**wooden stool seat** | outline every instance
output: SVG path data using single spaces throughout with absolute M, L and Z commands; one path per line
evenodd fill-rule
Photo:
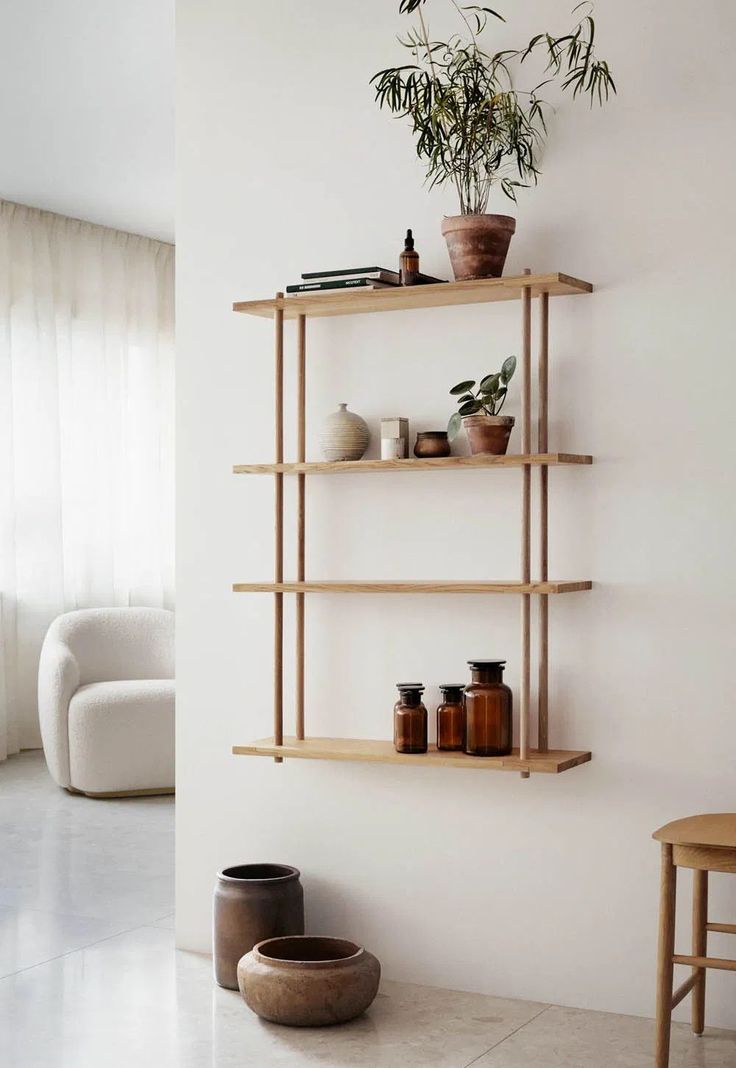
M 698 815 L 674 821 L 656 831 L 652 837 L 662 843 L 657 990 L 656 1042 L 656 1068 L 668 1068 L 672 1009 L 692 992 L 692 1030 L 697 1036 L 703 1033 L 705 1020 L 705 978 L 707 968 L 736 971 L 736 960 L 707 957 L 707 933 L 711 931 L 736 934 L 736 924 L 707 922 L 708 872 L 736 873 L 736 813 Z M 675 929 L 676 880 L 678 866 L 693 870 L 692 955 L 674 953 Z M 673 971 L 675 964 L 691 966 L 691 975 L 672 993 Z
M 727 813 L 700 815 L 677 820 L 667 824 L 655 832 L 652 837 L 656 840 L 674 845 L 688 845 L 736 849 L 736 814 Z

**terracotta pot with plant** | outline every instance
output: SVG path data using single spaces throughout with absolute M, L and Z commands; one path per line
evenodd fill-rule
M 516 369 L 516 356 L 509 356 L 504 362 L 500 371 L 486 376 L 481 380 L 477 388 L 475 380 L 466 380 L 459 383 L 450 390 L 450 394 L 456 397 L 460 409 L 451 416 L 448 425 L 448 436 L 451 441 L 457 436 L 462 426 L 466 431 L 471 453 L 502 455 L 506 453 L 510 437 L 515 421 L 514 417 L 499 415 L 506 401 L 509 383 Z
M 423 12 L 427 0 L 400 0 L 399 13 L 410 15 L 416 13 L 417 21 L 398 42 L 410 52 L 412 62 L 380 71 L 371 79 L 379 106 L 411 121 L 418 157 L 425 163 L 429 188 L 451 183 L 459 196 L 460 215 L 445 218 L 442 225 L 456 281 L 501 276 L 516 222 L 513 217 L 486 213 L 491 193 L 497 188 L 515 203 L 517 189 L 538 182 L 538 155 L 547 132 L 546 117 L 548 105 L 539 95 L 541 88 L 556 83 L 564 90 L 602 104 L 616 88 L 607 63 L 595 53 L 595 28 L 591 3 L 578 4 L 574 11 L 585 10 L 570 32 L 558 36 L 545 32 L 534 35 L 525 47 L 488 52 L 480 44 L 490 19 L 506 20 L 489 7 L 450 1 L 462 23 L 461 32 L 441 41 L 431 38 Z M 526 60 L 538 53 L 543 55 L 544 71 L 540 82 L 528 90 L 515 87 L 515 77 Z

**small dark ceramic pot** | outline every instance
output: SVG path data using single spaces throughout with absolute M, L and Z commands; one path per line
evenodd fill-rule
M 227 989 L 238 990 L 237 961 L 257 943 L 265 939 L 285 935 L 301 935 L 304 931 L 303 889 L 300 883 L 300 872 L 294 867 L 278 864 L 246 864 L 226 868 L 218 874 L 214 897 L 213 930 L 214 971 L 216 982 Z
M 418 432 L 414 451 L 414 455 L 419 458 L 436 457 L 444 457 L 449 456 L 451 451 L 447 433 L 446 431 Z
M 280 1024 L 294 1026 L 323 1026 L 346 1022 L 368 1009 L 377 994 L 381 971 L 379 961 L 364 948 L 346 939 L 321 936 L 304 936 L 299 938 L 276 938 L 259 943 L 238 964 L 238 979 L 241 993 L 248 1006 L 262 1018 Z

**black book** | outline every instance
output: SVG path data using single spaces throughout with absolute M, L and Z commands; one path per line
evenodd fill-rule
M 438 278 L 424 274 L 420 272 L 417 276 L 417 279 L 414 285 L 439 284 L 446 284 L 447 280 Z
M 370 289 L 394 288 L 392 284 L 368 277 L 351 277 L 349 278 L 309 282 L 286 286 L 286 293 L 290 295 L 331 290 L 363 288 Z
M 374 266 L 369 267 L 341 269 L 319 272 L 303 272 L 301 276 L 304 281 L 327 280 L 336 280 L 353 276 L 369 277 L 395 284 L 400 284 L 399 272 Z

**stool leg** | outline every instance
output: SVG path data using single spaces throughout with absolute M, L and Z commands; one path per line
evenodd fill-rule
M 708 872 L 694 869 L 693 876 L 692 955 L 702 957 L 707 956 Z M 704 1032 L 705 1021 L 706 968 L 694 969 L 699 975 L 692 992 L 691 1012 L 692 1032 L 699 1036 Z
M 675 930 L 676 870 L 672 858 L 673 854 L 672 845 L 663 842 L 661 862 L 660 903 L 657 978 L 655 1068 L 669 1068 L 669 1056 L 672 1006 L 673 961 Z

